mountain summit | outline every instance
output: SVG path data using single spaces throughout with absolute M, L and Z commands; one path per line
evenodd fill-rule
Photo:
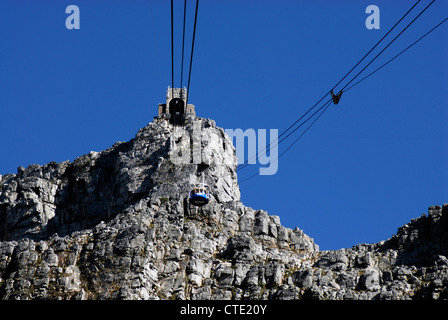
M 0 299 L 403 299 L 448 299 L 448 205 L 430 207 L 428 213 L 402 227 L 389 239 L 376 244 L 360 244 L 350 248 L 333 251 L 320 251 L 318 245 L 299 228 L 292 229 L 281 226 L 280 217 L 247 207 L 241 202 L 236 170 L 238 164 L 231 138 L 211 120 L 193 116 L 182 127 L 158 118 L 138 131 L 134 139 L 127 142 L 117 142 L 109 149 L 84 155 L 72 161 L 19 167 L 16 174 L 0 175 Z M 191 189 L 203 184 L 210 193 L 210 202 L 200 208 L 189 203 L 188 195 Z

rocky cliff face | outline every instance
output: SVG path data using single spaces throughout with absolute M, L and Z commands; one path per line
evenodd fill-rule
M 279 217 L 244 206 L 241 202 L 236 172 L 237 162 L 233 145 L 224 131 L 211 120 L 197 118 L 181 130 L 162 121 L 156 121 L 141 129 L 130 142 L 116 142 L 111 148 L 101 152 L 92 152 L 69 162 L 19 167 L 17 173 L 0 176 L 0 299 L 448 299 L 448 205 L 431 207 L 428 213 L 404 226 L 390 239 L 376 244 L 364 244 L 336 251 L 321 251 L 311 238 L 298 228 L 292 230 L 281 225 Z M 202 177 L 212 196 L 212 202 L 201 208 L 190 206 L 187 200 L 189 190 L 202 181 Z

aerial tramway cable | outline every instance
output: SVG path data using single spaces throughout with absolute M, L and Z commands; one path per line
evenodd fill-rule
M 345 92 L 349 91 L 349 90 L 369 77 L 387 65 L 416 44 L 436 29 L 440 26 L 445 22 L 448 21 L 448 17 L 447 17 L 434 27 L 431 29 L 418 39 L 399 53 L 378 68 L 376 69 L 368 75 L 357 82 L 345 90 Z M 278 156 L 277 160 L 287 152 L 309 129 L 319 118 L 328 108 L 330 106 L 331 100 L 329 100 L 324 106 L 323 110 L 305 131 L 286 149 Z
M 346 73 L 346 75 L 332 88 L 334 89 L 357 67 L 379 44 L 398 26 L 398 25 L 414 8 L 421 0 L 418 0 L 402 17 L 398 20 L 392 28 L 390 28 L 388 32 L 370 49 L 354 66 L 350 71 Z
M 187 100 L 190 93 L 190 86 L 191 74 L 193 59 L 194 48 L 195 40 L 196 29 L 198 12 L 198 8 L 199 0 L 196 0 L 195 17 L 194 21 L 193 34 L 191 52 L 190 63 L 188 80 L 187 87 L 187 93 L 188 91 Z
M 368 75 L 353 85 L 348 87 L 366 68 L 370 65 L 397 39 L 436 1 L 433 0 L 393 39 L 360 71 L 344 86 L 341 92 L 345 89 L 346 92 L 375 73 L 397 58 L 406 51 L 432 32 L 447 20 L 448 18 L 445 19 L 405 49 Z M 305 130 L 298 138 L 291 143 L 291 145 L 278 156 L 276 160 L 277 160 L 287 152 L 311 127 L 322 115 L 327 110 L 331 103 L 331 99 L 321 107 L 285 137 L 276 144 L 278 145 L 303 125 L 322 109 L 323 110 L 317 117 Z M 343 81 L 378 45 L 412 10 L 421 0 L 418 0 L 406 13 L 375 45 L 333 88 L 333 89 Z M 302 119 L 324 99 L 325 95 L 312 107 L 281 134 L 276 141 Z M 243 182 L 248 180 L 258 175 L 257 173 L 240 181 Z M 265 149 L 265 154 L 270 148 L 270 143 Z M 238 169 L 246 167 L 249 163 L 245 163 Z
M 317 121 L 328 108 L 331 104 L 332 100 L 331 98 L 330 100 L 316 111 L 316 113 L 320 111 L 322 112 L 311 122 L 311 123 L 299 136 L 299 137 L 294 140 L 292 144 L 279 155 L 275 161 L 277 161 L 296 143 L 300 140 L 303 136 Z M 241 182 L 239 183 L 249 180 L 258 175 L 260 174 L 258 172 L 254 174 L 238 182 Z M 309 120 L 312 116 L 305 121 L 305 122 Z
M 186 14 L 186 8 L 187 0 L 184 0 L 184 8 L 183 25 L 183 29 L 182 48 L 182 54 L 181 71 L 181 75 L 180 80 L 181 78 L 180 87 L 182 89 L 183 82 L 183 78 L 184 60 L 184 50 L 185 36 L 185 32 Z
M 436 0 L 432 0 L 412 21 L 392 40 L 390 41 L 388 45 L 379 52 L 366 66 L 360 71 L 344 86 L 342 90 L 343 90 L 351 84 L 363 71 L 381 55 L 395 40 L 399 37 L 422 15 L 435 1 Z
M 345 90 L 345 92 L 349 91 L 351 89 L 374 74 L 381 69 L 397 58 L 424 38 L 448 20 L 448 16 L 438 24 L 423 35 L 399 53 L 378 68 L 376 69 L 368 75 L 357 82 Z M 286 149 L 277 157 L 277 160 L 287 152 L 308 130 L 319 118 L 328 108 L 330 106 L 331 100 L 324 105 L 324 109 L 305 131 Z
M 171 72 L 172 70 L 171 75 L 172 75 L 171 80 L 172 88 L 174 88 L 174 30 L 173 26 L 174 22 L 173 11 L 174 9 L 173 0 L 171 0 Z
M 415 7 L 421 0 L 418 0 L 394 25 L 358 62 L 345 74 L 333 88 L 334 89 L 362 62 L 386 37 L 388 35 L 395 29 L 398 25 Z M 283 141 L 304 124 L 304 123 L 301 124 L 285 137 L 279 141 L 279 139 L 295 126 L 299 122 L 310 112 L 318 105 L 319 105 L 326 96 L 330 94 L 331 90 L 329 90 L 309 109 L 300 117 L 285 130 L 280 134 L 274 143 L 280 144 Z M 241 170 L 249 165 L 249 163 L 257 157 L 257 154 L 237 168 L 237 171 Z M 268 152 L 270 148 L 270 143 L 264 150 L 264 155 Z M 392 42 L 396 40 L 397 36 Z M 423 13 L 421 11 L 420 15 Z
M 194 23 L 192 41 L 188 79 L 186 105 L 188 102 L 189 91 L 191 80 L 192 64 L 193 60 L 196 31 L 198 11 L 199 0 L 196 1 L 196 2 Z M 184 0 L 183 24 L 182 39 L 182 46 L 180 80 L 180 88 L 183 89 L 183 81 L 184 61 L 185 41 L 186 19 L 187 2 L 188 1 Z M 173 0 L 171 0 L 171 74 L 171 84 L 174 89 L 174 5 Z
M 412 47 L 439 27 L 448 20 L 448 17 L 447 17 L 434 27 L 414 42 L 399 53 L 382 65 L 369 74 L 346 89 L 345 88 L 345 92 L 349 91 L 351 89 L 371 76 L 380 70 L 394 60 L 400 56 Z

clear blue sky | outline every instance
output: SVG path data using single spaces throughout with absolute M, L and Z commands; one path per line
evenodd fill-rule
M 271 176 L 258 176 L 241 184 L 242 200 L 248 206 L 280 216 L 283 225 L 304 230 L 323 250 L 345 248 L 361 243 L 371 243 L 388 239 L 399 227 L 427 211 L 428 206 L 448 203 L 448 115 L 447 106 L 448 80 L 447 49 L 448 23 L 445 24 L 389 65 L 344 95 L 339 105 L 331 107 L 289 152 L 280 159 L 278 174 Z M 156 115 L 158 103 L 163 102 L 167 86 L 171 84 L 170 27 L 170 2 L 166 0 L 110 0 L 106 1 L 82 0 L 0 0 L 0 174 L 15 173 L 18 167 L 74 159 L 93 150 L 98 151 L 111 147 L 115 141 L 128 141 Z M 199 12 L 189 102 L 195 104 L 198 116 L 214 119 L 219 127 L 227 128 L 278 129 L 280 133 L 308 109 L 344 75 L 389 29 L 410 8 L 414 1 L 358 0 L 334 1 L 200 0 Z M 366 72 L 385 62 L 447 16 L 448 1 L 437 0 Z M 176 87 L 180 82 L 181 19 L 183 1 L 175 0 Z M 80 30 L 67 30 L 65 8 L 72 3 L 80 8 Z M 367 30 L 365 8 L 372 3 L 380 8 L 380 30 Z M 195 2 L 189 0 L 186 61 L 188 65 Z M 241 180 L 257 171 L 258 165 L 251 165 L 239 174 Z M 422 0 L 410 17 L 414 16 L 430 1 Z M 279 146 L 281 153 L 299 132 Z M 411 19 L 407 18 L 401 26 L 405 26 Z

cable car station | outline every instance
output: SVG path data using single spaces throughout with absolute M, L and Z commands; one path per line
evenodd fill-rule
M 188 94 L 186 88 L 172 88 L 168 87 L 166 97 L 166 103 L 160 104 L 158 106 L 158 115 L 157 119 L 163 119 L 168 120 L 170 124 L 183 126 L 186 121 L 189 117 L 195 117 L 195 105 L 187 103 L 188 98 Z

